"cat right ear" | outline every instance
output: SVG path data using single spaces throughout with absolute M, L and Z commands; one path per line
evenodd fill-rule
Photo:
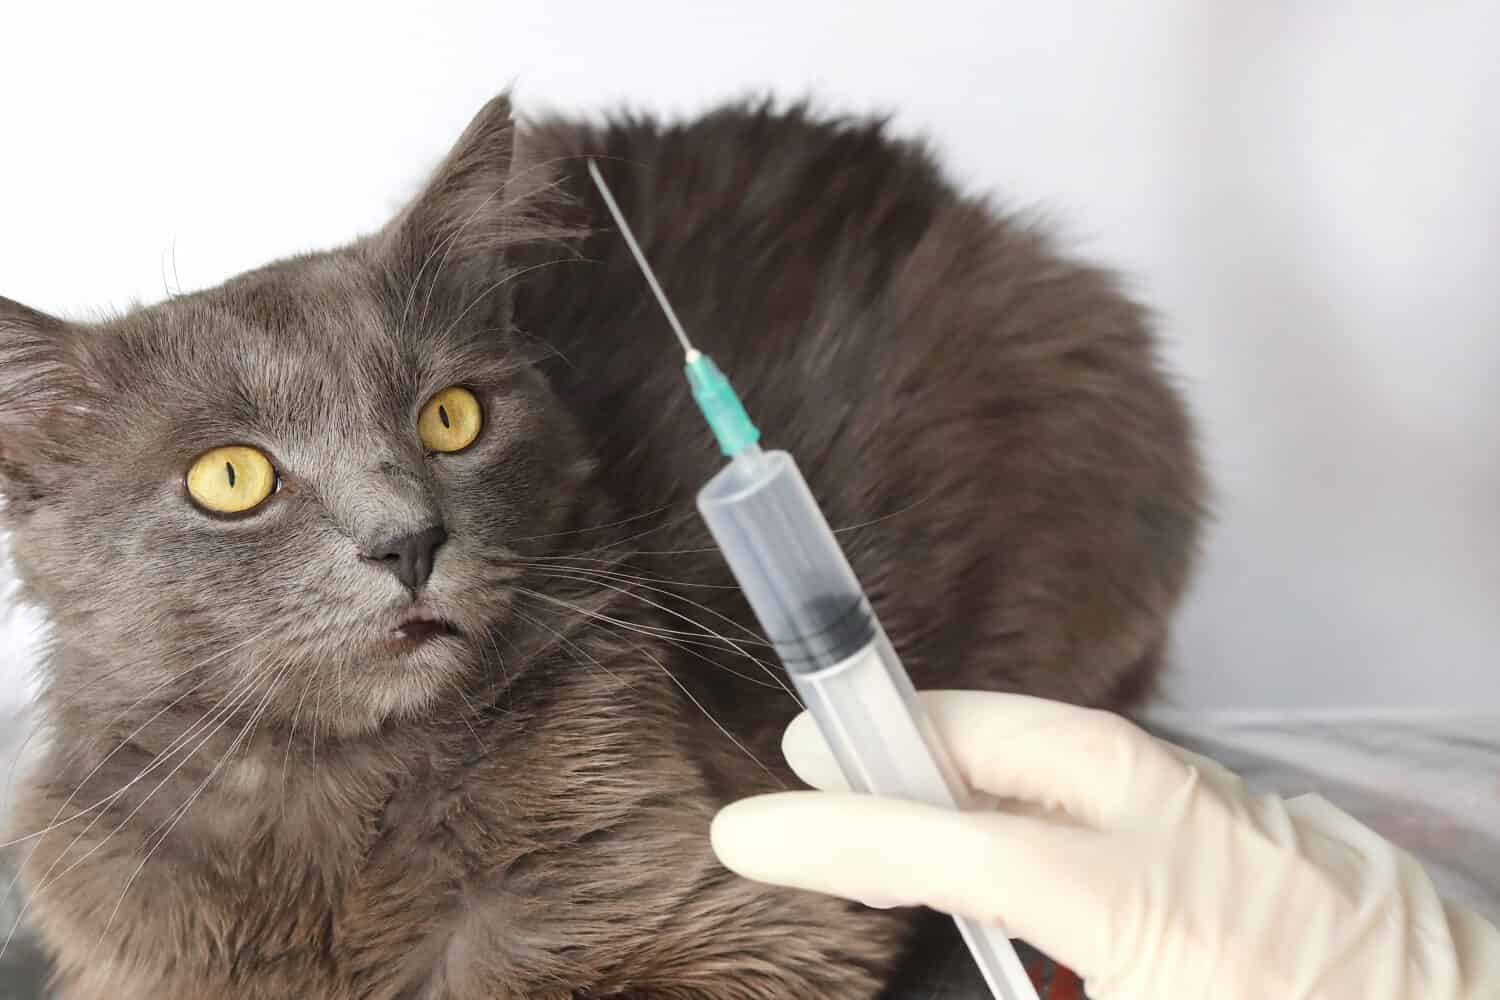
M 515 125 L 508 96 L 502 94 L 479 111 L 421 191 L 371 242 L 389 273 L 395 278 L 408 314 L 423 316 L 444 309 L 471 316 L 477 326 L 504 325 L 508 316 L 509 278 L 515 276 L 508 252 L 524 244 L 565 240 L 578 234 L 555 221 L 556 196 L 549 172 L 538 164 L 513 172 Z
M 0 296 L 0 492 L 13 508 L 23 509 L 42 499 L 54 472 L 66 464 L 71 433 L 92 412 L 96 397 L 86 376 L 81 333 L 63 321 Z

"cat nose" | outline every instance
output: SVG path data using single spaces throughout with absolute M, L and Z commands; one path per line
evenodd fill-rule
M 447 533 L 441 525 L 436 525 L 417 532 L 394 537 L 373 546 L 363 554 L 366 558 L 388 569 L 397 576 L 408 589 L 414 593 L 426 583 L 431 574 L 436 550 L 448 539 Z

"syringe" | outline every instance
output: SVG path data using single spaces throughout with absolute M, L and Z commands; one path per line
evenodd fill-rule
M 784 451 L 762 451 L 760 435 L 728 381 L 711 359 L 692 346 L 597 166 L 589 160 L 588 171 L 684 349 L 686 374 L 696 401 L 729 463 L 700 490 L 697 506 L 753 610 L 854 791 L 908 799 L 950 809 L 968 808 L 973 800 L 921 706 L 909 678 L 791 455 Z M 1008 937 L 999 927 L 957 917 L 958 927 L 996 1000 L 1037 1000 L 1037 994 Z

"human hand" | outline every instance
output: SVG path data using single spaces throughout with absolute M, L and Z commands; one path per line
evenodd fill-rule
M 900 800 L 850 794 L 834 760 L 806 713 L 789 726 L 783 745 L 788 761 L 802 779 L 821 791 L 768 794 L 729 805 L 712 824 L 713 847 L 727 867 L 755 880 L 829 893 L 877 905 L 921 905 L 1001 925 L 1082 975 L 1096 1000 L 1162 1000 L 1166 998 L 1357 998 L 1363 1000 L 1500 997 L 1500 933 L 1476 916 L 1441 900 L 1416 861 L 1319 797 L 1286 800 L 1250 792 L 1239 778 L 1212 761 L 1153 738 L 1122 717 L 1054 702 L 997 693 L 941 692 L 922 696 L 927 710 L 970 787 L 995 799 L 1000 809 L 958 813 Z

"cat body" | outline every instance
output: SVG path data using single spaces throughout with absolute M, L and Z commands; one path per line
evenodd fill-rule
M 770 443 L 794 452 L 919 687 L 988 687 L 1123 709 L 1149 693 L 1197 544 L 1203 489 L 1188 416 L 1160 368 L 1145 316 L 1104 273 L 1064 259 L 1045 236 L 952 191 L 921 148 L 887 139 L 878 124 L 736 106 L 678 126 L 628 118 L 597 126 L 550 118 L 516 129 L 503 97 L 482 110 L 424 190 L 384 229 L 337 250 L 293 258 L 98 325 L 70 324 L 0 299 L 0 482 L 23 590 L 53 621 L 41 706 L 48 745 L 11 827 L 25 841 L 29 917 L 57 962 L 59 994 L 70 998 L 666 998 L 875 997 L 902 953 L 909 917 L 742 882 L 715 863 L 705 833 L 715 810 L 741 795 L 792 786 L 776 742 L 796 708 L 691 503 L 718 463 L 686 390 L 670 334 L 583 169 L 596 156 L 693 337 L 730 372 Z M 230 516 L 204 509 L 184 476 L 196 458 L 224 445 L 246 445 L 271 460 L 277 487 L 252 510 Z M 465 386 L 484 414 L 477 439 L 452 453 L 428 447 L 415 428 L 447 386 Z

